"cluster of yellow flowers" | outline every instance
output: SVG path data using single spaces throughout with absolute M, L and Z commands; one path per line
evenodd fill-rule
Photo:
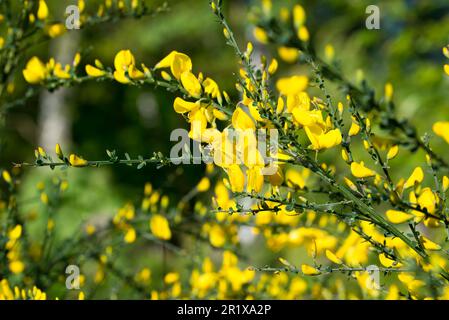
M 151 217 L 149 221 L 149 228 L 153 236 L 162 240 L 171 240 L 171 232 L 168 221 L 165 216 L 161 214 L 163 212 L 167 210 L 169 203 L 169 198 L 166 196 L 160 196 L 159 192 L 155 191 L 153 193 L 151 183 L 145 184 L 144 197 L 141 208 L 143 213 L 151 212 Z M 113 220 L 114 225 L 119 229 L 124 231 L 124 241 L 127 243 L 133 243 L 136 239 L 136 231 L 131 224 L 136 215 L 134 206 L 131 204 L 127 204 L 122 208 L 120 209 L 114 217 Z M 93 233 L 92 231 L 87 233 Z M 90 225 L 87 227 L 91 228 Z

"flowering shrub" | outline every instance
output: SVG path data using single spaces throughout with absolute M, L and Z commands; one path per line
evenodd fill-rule
M 0 298 L 12 299 L 81 298 L 96 297 L 96 290 L 113 287 L 124 291 L 101 293 L 106 296 L 164 299 L 174 298 L 223 299 L 229 298 L 252 299 L 270 298 L 281 299 L 445 299 L 449 297 L 448 249 L 449 219 L 447 201 L 449 159 L 433 150 L 429 135 L 421 137 L 411 121 L 402 118 L 396 113 L 393 85 L 388 82 L 380 98 L 364 80 L 361 84 L 350 83 L 339 68 L 333 46 L 327 45 L 323 59 L 313 48 L 303 6 L 273 8 L 270 0 L 264 0 L 250 11 L 254 37 L 260 47 L 276 47 L 280 60 L 256 53 L 255 45 L 249 41 L 243 50 L 224 16 L 221 0 L 210 2 L 211 10 L 223 29 L 223 39 L 236 54 L 239 71 L 236 76 L 235 93 L 230 94 L 220 89 L 220 81 L 197 69 L 187 53 L 171 51 L 159 60 L 138 61 L 130 49 L 118 50 L 112 66 L 76 53 L 70 66 L 54 60 L 44 61 L 37 56 L 29 57 L 21 74 L 30 87 L 25 97 L 32 96 L 41 87 L 51 90 L 90 81 L 110 81 L 126 86 L 163 88 L 173 94 L 173 110 L 188 123 L 187 139 L 194 141 L 194 150 L 190 150 L 190 140 L 168 156 L 154 150 L 153 155 L 135 157 L 108 150 L 106 159 L 93 160 L 86 154 L 70 153 L 57 143 L 54 153 L 39 147 L 35 151 L 35 162 L 18 163 L 2 172 L 4 191 L 1 204 Z M 150 182 L 145 185 L 139 202 L 124 204 L 107 222 L 84 221 L 74 234 L 55 248 L 54 240 L 58 226 L 54 219 L 71 181 L 59 174 L 50 185 L 38 185 L 40 200 L 47 214 L 44 238 L 36 241 L 27 234 L 32 217 L 24 214 L 15 194 L 20 190 L 20 172 L 39 167 L 61 170 L 86 170 L 91 167 L 127 165 L 141 170 L 144 166 L 170 167 L 207 162 L 204 175 L 194 189 L 175 203 L 161 190 L 155 190 Z M 46 2 L 41 0 L 36 4 L 23 0 L 22 15 L 6 39 L 0 38 L 2 77 L 0 94 L 7 95 L 7 79 L 18 66 L 21 46 L 27 44 L 26 34 L 36 32 L 46 39 L 59 36 L 64 27 L 50 22 Z M 105 1 L 93 16 L 87 15 L 80 0 L 80 28 L 116 17 L 135 17 L 164 10 L 150 10 L 140 1 Z M 140 268 L 129 257 L 133 249 L 148 243 L 162 247 L 164 260 L 173 259 L 177 263 L 158 280 L 147 265 Z M 248 238 L 263 243 L 263 247 L 278 258 L 263 265 L 255 265 L 240 254 Z M 407 176 L 398 176 L 390 167 L 401 153 L 418 153 L 420 161 Z M 67 283 L 64 271 L 68 265 L 77 265 L 82 272 L 76 279 L 79 289 L 69 293 L 62 287 Z M 278 66 L 296 62 L 305 66 L 309 73 L 277 76 Z M 449 121 L 438 121 L 430 129 L 449 144 Z M 346 99 L 340 100 L 327 88 L 336 83 Z M 2 111 L 23 103 L 23 98 L 9 102 L 5 97 Z M 117 262 L 124 258 L 135 274 L 124 272 Z M 307 253 L 284 257 L 286 248 Z M 260 132 L 264 132 L 264 148 L 260 148 Z M 447 63 L 440 73 L 449 75 Z M 444 46 L 443 53 L 449 59 L 449 48 Z

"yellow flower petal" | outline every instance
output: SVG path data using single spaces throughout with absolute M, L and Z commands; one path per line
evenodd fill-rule
M 114 66 L 117 71 L 122 72 L 127 71 L 130 66 L 135 64 L 135 59 L 133 55 L 130 50 L 120 50 L 116 55 L 114 59 Z
M 189 102 L 184 100 L 183 99 L 178 97 L 179 98 L 176 98 L 173 104 L 174 109 L 176 113 L 180 113 L 180 114 L 184 113 L 189 112 L 198 108 L 199 108 L 199 104 L 193 102 Z
M 196 187 L 199 192 L 203 192 L 207 191 L 210 187 L 210 182 L 209 178 L 205 177 L 203 177 L 198 184 L 197 187 Z
M 172 73 L 175 78 L 179 80 L 183 72 L 190 71 L 192 70 L 192 63 L 190 57 L 182 53 L 175 51 L 173 51 L 158 63 L 156 64 L 155 69 L 166 68 L 170 67 Z
M 278 53 L 281 59 L 286 62 L 289 63 L 293 63 L 297 61 L 299 54 L 299 50 L 295 48 L 284 47 L 280 47 L 278 50 Z
M 191 71 L 186 71 L 181 74 L 181 82 L 183 86 L 189 94 L 192 97 L 196 98 L 200 98 L 202 93 L 202 88 L 200 83 L 193 73 L 189 72 Z
M 301 269 L 303 274 L 305 275 L 309 275 L 313 276 L 315 275 L 319 275 L 322 273 L 319 270 L 311 266 L 306 264 L 302 264 Z
M 397 145 L 393 145 L 395 146 L 392 146 L 389 150 L 387 154 L 387 159 L 390 160 L 396 157 L 399 151 L 399 146 Z
M 410 214 L 400 211 L 394 210 L 388 210 L 387 212 L 386 210 L 386 215 L 389 221 L 393 223 L 398 224 L 405 222 L 411 219 L 413 216 L 414 215 Z
M 352 123 L 348 134 L 350 135 L 348 136 L 353 136 L 357 135 L 360 131 L 360 127 L 357 123 L 353 121 Z
M 28 83 L 35 84 L 39 83 L 40 82 L 46 78 L 47 74 L 46 68 L 44 64 L 40 61 L 40 59 L 36 57 L 32 57 L 27 63 L 26 67 L 23 71 L 23 75 L 25 79 Z
M 432 128 L 435 134 L 441 137 L 448 143 L 449 143 L 449 121 L 441 121 L 435 123 Z
M 449 177 L 447 176 L 443 176 L 442 182 L 443 192 L 446 192 L 448 190 L 449 186 Z
M 293 77 L 280 78 L 276 83 L 276 87 L 279 92 L 283 95 L 287 95 L 285 96 L 297 94 L 303 91 L 307 88 L 308 84 L 308 78 L 305 76 L 291 76 Z
M 46 32 L 50 38 L 55 38 L 65 33 L 67 29 L 66 28 L 64 24 L 60 23 L 53 23 L 55 24 L 48 25 L 46 28 Z
M 86 166 L 88 162 L 84 159 L 74 154 L 71 154 L 69 157 L 69 161 L 71 165 L 75 167 L 79 167 Z
M 229 178 L 229 179 L 231 186 L 231 190 L 234 192 L 243 192 L 244 189 L 245 177 L 239 165 L 235 164 L 234 164 L 230 166 L 229 167 L 227 171 Z
M 325 253 L 327 258 L 332 262 L 336 264 L 341 264 L 343 263 L 341 259 L 337 257 L 334 253 L 327 249 L 326 249 Z
M 405 183 L 403 188 L 405 189 L 411 187 L 415 185 L 415 183 L 420 183 L 422 182 L 424 178 L 424 174 L 422 168 L 420 167 L 416 167 L 412 173 L 412 174 L 407 180 Z
M 441 246 L 424 236 L 420 236 L 420 239 L 424 248 L 427 250 L 440 250 L 441 248 Z
M 49 12 L 48 7 L 45 1 L 43 0 L 39 0 L 39 4 L 37 14 L 38 19 L 41 20 L 45 20 L 48 16 Z
M 384 253 L 380 253 L 382 254 L 379 254 L 379 260 L 384 267 L 388 268 L 397 267 L 401 267 L 402 265 L 402 264 L 398 262 L 387 257 L 386 256 Z
M 246 130 L 248 129 L 255 130 L 255 124 L 254 122 L 248 114 L 242 109 L 238 107 L 234 112 L 232 118 L 232 124 L 234 128 L 235 129 Z
M 351 172 L 354 177 L 359 178 L 364 178 L 371 177 L 377 174 L 376 173 L 376 172 L 366 167 L 365 167 L 363 162 L 359 163 L 355 162 L 352 162 L 351 165 Z
M 22 226 L 20 225 L 16 225 L 15 227 L 8 232 L 8 238 L 11 240 L 15 240 L 19 239 L 22 233 Z
M 11 272 L 15 274 L 22 273 L 24 271 L 25 267 L 25 266 L 22 261 L 16 260 L 15 261 L 11 261 L 9 264 L 9 268 Z

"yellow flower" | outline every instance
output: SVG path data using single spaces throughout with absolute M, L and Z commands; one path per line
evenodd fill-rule
M 301 26 L 298 31 L 297 34 L 298 37 L 301 41 L 306 42 L 308 41 L 310 37 L 308 29 L 305 26 Z
M 441 121 L 435 123 L 432 128 L 435 134 L 441 137 L 448 143 L 449 143 L 449 121 Z
M 209 231 L 209 239 L 211 244 L 215 247 L 223 247 L 226 241 L 226 236 L 224 231 L 223 228 L 216 224 L 212 226 Z
M 393 284 L 393 285 L 390 286 L 388 290 L 388 294 L 385 296 L 385 300 L 399 300 L 400 297 L 399 290 L 397 286 Z
M 55 148 L 55 152 L 59 159 L 63 159 L 64 157 L 62 150 L 59 144 L 60 143 L 56 144 Z
M 170 231 L 168 220 L 163 216 L 159 214 L 154 214 L 156 215 L 153 215 L 150 221 L 150 229 L 153 235 L 160 239 L 165 240 L 167 240 L 171 239 L 171 229 Z
M 390 160 L 396 157 L 399 151 L 399 146 L 397 145 L 393 145 L 395 146 L 392 146 L 389 150 L 387 154 L 387 159 Z
M 175 272 L 170 272 L 166 274 L 164 278 L 164 282 L 167 284 L 172 284 L 179 281 L 179 273 Z
M 287 109 L 290 113 L 295 109 L 297 108 L 305 111 L 309 111 L 310 109 L 310 99 L 309 95 L 305 92 L 300 92 L 300 93 L 292 95 L 288 95 L 286 100 Z
M 244 189 L 245 177 L 239 165 L 235 164 L 233 164 L 228 168 L 227 172 L 229 177 L 229 179 L 231 186 L 231 190 L 234 192 L 243 192 Z
M 57 63 L 54 68 L 53 72 L 55 76 L 61 79 L 69 79 L 70 77 L 70 72 L 69 74 L 70 68 L 69 64 L 68 66 L 67 64 L 63 70 L 61 63 Z
M 386 215 L 389 221 L 393 223 L 398 224 L 405 222 L 411 219 L 413 216 L 414 215 L 410 214 L 400 211 L 394 210 L 387 210 L 386 213 Z
M 223 34 L 226 39 L 230 39 L 231 36 L 227 28 L 223 28 Z
M 144 73 L 138 70 L 135 66 L 135 59 L 133 55 L 130 50 L 120 50 L 116 55 L 114 59 L 114 68 L 115 66 L 114 76 L 115 80 L 121 83 L 126 84 L 130 82 L 129 78 L 134 79 L 141 79 L 144 77 Z
M 437 202 L 437 198 L 430 188 L 424 188 L 421 192 L 419 196 L 417 201 L 421 208 L 425 208 L 429 213 L 434 213 L 435 211 L 436 206 Z
M 228 116 L 223 112 L 217 109 L 213 109 L 213 113 L 214 117 L 218 119 L 219 120 L 224 121 L 228 119 Z
M 116 55 L 114 59 L 114 64 L 115 70 L 122 72 L 127 71 L 130 66 L 135 64 L 135 59 L 133 55 L 130 50 L 120 50 Z
M 105 75 L 106 73 L 105 71 L 95 67 L 89 64 L 85 66 L 85 70 L 88 75 L 92 77 L 100 77 Z
M 308 84 L 308 78 L 305 76 L 291 76 L 293 77 L 280 78 L 276 83 L 276 87 L 279 92 L 283 95 L 294 95 L 299 93 L 303 91 L 307 88 Z
M 136 232 L 134 228 L 130 227 L 126 232 L 124 237 L 124 241 L 127 243 L 131 243 L 135 242 L 136 238 Z
M 352 162 L 351 165 L 351 172 L 354 177 L 359 178 L 365 178 L 374 176 L 376 173 L 376 172 L 364 166 L 364 162 L 356 163 L 358 162 Z
M 309 127 L 305 127 L 305 131 L 311 143 L 311 148 L 315 150 L 327 149 L 335 146 L 341 144 L 342 138 L 341 133 L 339 129 L 335 129 L 331 130 L 326 133 L 325 134 L 320 127 L 316 126 Z
M 151 270 L 148 268 L 143 268 L 136 276 L 136 280 L 140 282 L 146 283 L 150 280 L 151 276 Z
M 46 157 L 47 155 L 45 151 L 42 147 L 38 147 L 37 150 L 39 155 L 43 157 Z
M 39 83 L 40 82 L 45 79 L 47 75 L 47 71 L 45 65 L 36 57 L 32 57 L 27 63 L 26 67 L 23 71 L 23 75 L 25 79 L 28 83 L 35 84 Z
M 198 108 L 200 109 L 195 109 L 190 112 L 188 117 L 191 124 L 191 129 L 189 133 L 189 137 L 192 139 L 196 140 L 200 140 L 207 126 L 207 119 L 204 113 L 204 108 Z
M 259 27 L 255 27 L 253 31 L 254 38 L 259 42 L 263 44 L 267 44 L 268 42 L 268 36 L 264 29 Z
M 55 38 L 65 33 L 66 31 L 66 30 L 65 26 L 61 23 L 54 23 L 56 24 L 52 24 L 46 27 L 46 32 L 51 38 Z
M 41 192 L 40 198 L 41 202 L 46 205 L 49 203 L 49 199 L 47 193 L 43 192 L 42 194 Z
M 445 64 L 444 67 L 444 72 L 447 73 L 445 74 L 449 76 L 449 64 Z
M 161 76 L 165 81 L 169 81 L 168 82 L 172 80 L 172 78 L 167 72 L 163 71 L 161 72 Z
M 449 59 L 449 46 L 446 46 L 442 48 L 443 55 L 447 58 Z
M 309 175 L 309 170 L 305 169 L 301 171 L 296 167 L 291 167 L 286 170 L 285 175 L 285 180 L 288 186 L 292 188 L 298 188 L 302 189 L 304 188 L 306 183 L 306 179 Z
M 247 192 L 251 193 L 252 192 L 259 192 L 262 190 L 264 181 L 264 176 L 262 175 L 261 168 L 257 167 L 254 167 L 247 170 Z
M 81 167 L 86 166 L 88 162 L 84 159 L 74 154 L 71 154 L 69 157 L 69 161 L 72 166 L 77 167 Z
M 96 227 L 94 225 L 90 224 L 88 224 L 85 229 L 87 234 L 89 235 L 89 236 L 94 234 L 96 231 Z
M 177 97 L 174 101 L 173 106 L 176 113 L 180 113 L 180 114 L 192 111 L 193 110 L 198 109 L 200 105 L 199 103 L 190 102 L 186 101 L 181 98 Z
M 441 246 L 424 236 L 420 236 L 420 240 L 422 243 L 423 247 L 427 250 L 440 250 L 441 248 Z
M 2 176 L 6 183 L 7 182 L 9 184 L 13 183 L 12 182 L 12 179 L 10 173 L 8 171 L 4 170 L 3 169 Z
M 343 263 L 341 259 L 336 256 L 333 252 L 328 249 L 326 249 L 325 253 L 327 258 L 332 262 L 336 264 L 341 264 Z
M 77 52 L 74 57 L 72 64 L 75 67 L 77 67 L 79 64 L 81 60 L 81 54 L 78 52 Z
M 187 71 L 181 74 L 181 82 L 183 86 L 189 94 L 191 96 L 195 98 L 200 98 L 202 93 L 202 88 L 200 83 L 194 74 L 189 71 Z
M 203 177 L 198 184 L 197 187 L 196 187 L 199 192 L 203 192 L 207 191 L 210 187 L 210 182 L 209 178 L 205 177 Z
M 348 152 L 344 149 L 342 149 L 341 154 L 342 159 L 346 162 L 349 162 L 349 156 Z
M 304 8 L 300 5 L 298 4 L 293 7 L 293 20 L 295 28 L 298 28 L 304 24 L 306 20 L 306 14 Z
M 16 225 L 15 227 L 8 232 L 8 238 L 11 240 L 15 240 L 19 239 L 22 233 L 22 226 L 20 225 Z
M 387 257 L 386 256 L 384 253 L 382 253 L 378 255 L 379 259 L 379 260 L 384 267 L 388 268 L 397 267 L 395 268 L 403 266 L 402 265 L 402 264 L 398 262 Z
M 297 61 L 299 54 L 299 50 L 295 48 L 284 47 L 280 47 L 279 49 L 278 47 L 278 53 L 281 59 L 286 62 L 289 63 L 293 63 Z
M 53 219 L 49 219 L 47 223 L 47 228 L 50 232 L 51 231 L 54 229 L 55 225 L 55 221 Z M 47 202 L 48 204 L 48 199 Z
M 175 51 L 173 51 L 158 63 L 156 64 L 155 69 L 166 68 L 170 67 L 172 73 L 175 78 L 179 80 L 181 76 L 184 72 L 192 70 L 192 63 L 190 57 L 182 53 Z
M 11 272 L 15 274 L 22 273 L 25 268 L 25 265 L 19 260 L 14 260 L 9 263 L 9 268 Z
M 443 176 L 442 181 L 443 192 L 446 192 L 449 188 L 449 177 L 445 176 Z
M 221 103 L 222 98 L 221 95 L 220 90 L 217 84 L 214 80 L 210 78 L 206 78 L 203 82 L 204 92 L 209 95 L 213 98 L 216 98 Z
M 43 0 L 39 0 L 39 4 L 37 14 L 38 19 L 41 20 L 45 20 L 48 16 L 49 12 L 48 7 L 45 1 Z
M 322 273 L 319 270 L 314 267 L 311 266 L 306 264 L 302 264 L 301 269 L 303 274 L 305 275 L 309 275 L 313 276 L 315 275 L 319 275 Z
M 325 47 L 324 52 L 325 50 L 325 56 L 328 60 L 332 61 L 334 58 L 335 54 L 335 50 L 334 48 L 331 44 L 327 44 Z
M 424 178 L 424 174 L 422 168 L 420 167 L 416 167 L 412 173 L 412 175 L 408 178 L 403 187 L 405 189 L 406 189 L 415 185 L 415 183 L 420 183 L 422 182 Z
M 393 86 L 391 83 L 387 83 L 385 84 L 384 93 L 387 103 L 388 102 L 392 100 L 394 91 Z
M 232 118 L 232 124 L 234 128 L 235 129 L 246 130 L 248 129 L 255 130 L 255 124 L 254 122 L 248 114 L 242 109 L 238 107 L 234 112 Z
M 360 126 L 356 123 L 354 117 L 348 134 L 350 135 L 348 136 L 353 136 L 357 135 L 360 131 Z
M 277 71 L 278 67 L 278 62 L 274 57 L 271 61 L 271 62 L 268 67 L 268 73 L 272 75 L 273 74 Z
M 326 125 L 324 121 L 323 122 L 322 114 L 320 110 L 310 110 L 312 111 L 305 110 L 299 107 L 297 107 L 292 110 L 293 119 L 301 125 L 304 126 L 312 127 L 312 126 L 316 125 L 322 129 L 324 129 Z

